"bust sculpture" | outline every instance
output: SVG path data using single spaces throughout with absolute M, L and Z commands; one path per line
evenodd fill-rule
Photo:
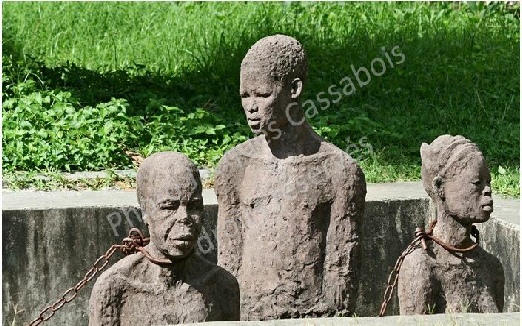
M 191 322 L 239 320 L 239 290 L 237 281 L 230 273 L 199 256 L 195 251 L 196 242 L 201 228 L 201 220 L 203 213 L 202 187 L 198 171 L 193 163 L 183 154 L 172 152 L 155 153 L 143 161 L 137 173 L 137 188 L 138 200 L 149 228 L 151 242 L 144 248 L 149 255 L 167 263 L 159 264 L 151 261 L 141 252 L 127 256 L 116 263 L 102 274 L 97 280 L 91 293 L 89 324 L 93 326 L 108 325 L 147 325 L 187 323 Z
M 406 256 L 399 274 L 398 295 L 401 314 L 415 314 L 457 312 L 502 312 L 504 303 L 504 274 L 502 265 L 498 259 L 475 244 L 470 235 L 473 223 L 482 223 L 488 220 L 493 209 L 493 201 L 491 195 L 491 176 L 483 156 L 476 144 L 461 136 L 443 135 L 434 140 L 430 145 L 424 143 L 421 148 L 422 166 L 422 182 L 426 191 L 435 204 L 437 212 L 436 224 L 433 228 L 433 237 L 458 250 L 447 250 L 434 241 L 426 241 L 426 250 L 420 247 L 415 249 L 410 255 Z
M 244 110 L 249 126 L 256 137 L 245 142 L 228 151 L 218 164 L 215 175 L 215 189 L 218 200 L 218 264 L 230 272 L 239 280 L 242 320 L 258 320 L 326 316 L 347 316 L 354 313 L 360 263 L 359 232 L 364 212 L 366 185 L 363 172 L 349 155 L 318 136 L 306 121 L 300 103 L 300 97 L 307 78 L 307 59 L 301 44 L 293 38 L 281 34 L 262 38 L 252 46 L 242 61 L 240 76 L 240 93 Z

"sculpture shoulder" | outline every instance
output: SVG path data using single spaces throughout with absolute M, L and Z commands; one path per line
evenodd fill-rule
M 359 166 L 355 159 L 354 159 L 346 152 L 342 150 L 336 146 L 330 143 L 326 142 L 322 142 L 320 147 L 319 149 L 319 153 L 324 153 L 326 154 L 333 159 L 339 160 L 346 166 L 353 169 L 358 168 Z
M 360 189 L 362 187 L 366 189 L 365 175 L 357 162 L 351 156 L 334 145 L 326 142 L 322 142 L 318 155 L 326 155 L 325 163 L 330 173 L 335 175 L 335 180 L 341 184 L 358 184 Z
M 492 271 L 495 273 L 501 274 L 503 278 L 504 274 L 504 268 L 502 263 L 498 257 L 491 254 L 488 255 L 491 255 L 491 259 Z
M 246 142 L 240 144 L 226 152 L 221 159 L 218 164 L 215 171 L 215 185 L 216 191 L 219 191 L 222 186 L 229 184 L 233 184 L 238 178 L 247 164 L 249 159 L 255 156 L 256 153 L 259 153 L 262 145 L 260 137 L 255 137 L 257 138 L 247 140 Z
M 216 270 L 216 280 L 220 281 L 223 286 L 224 287 L 228 289 L 233 289 L 237 288 L 239 291 L 239 287 L 237 279 L 229 272 L 223 268 L 219 266 L 215 265 L 214 269 Z
M 142 270 L 146 266 L 142 266 L 147 263 L 144 261 L 144 257 L 142 253 L 137 253 L 125 257 L 121 259 L 101 274 L 95 283 L 101 287 L 119 287 L 124 285 L 126 279 L 133 278 L 140 275 Z
M 425 250 L 420 247 L 418 247 L 405 257 L 400 270 L 404 271 L 411 270 L 413 274 L 422 272 L 423 274 L 427 273 L 431 273 L 431 267 L 433 264 L 433 259 Z
M 99 312 L 109 306 L 118 305 L 118 301 L 122 294 L 127 288 L 129 284 L 129 277 L 134 265 L 140 261 L 139 256 L 142 254 L 135 254 L 123 258 L 102 273 L 97 279 L 93 287 L 90 300 L 89 299 L 90 312 L 94 321 Z M 98 322 L 94 322 L 96 325 Z
M 502 263 L 498 257 L 488 252 L 479 246 L 475 250 L 471 252 L 470 258 L 472 258 L 472 263 L 469 265 L 475 266 L 486 269 L 490 275 L 494 275 L 498 277 L 504 277 L 504 268 Z
M 230 273 L 223 268 L 209 261 L 203 257 L 198 254 L 193 256 L 194 262 L 198 265 L 198 269 L 202 271 L 202 275 L 206 275 L 205 276 L 206 281 L 213 282 L 213 283 L 217 282 L 227 286 L 230 285 L 237 284 L 236 278 Z
M 436 276 L 433 272 L 431 258 L 424 249 L 418 247 L 411 253 L 405 257 L 398 274 L 397 294 L 399 301 L 400 315 L 417 314 L 424 314 L 428 304 L 432 305 L 435 297 L 433 293 L 442 293 L 438 286 L 439 282 L 436 280 Z
M 496 256 L 489 252 L 484 249 L 479 245 L 475 250 L 471 251 L 472 255 L 478 259 L 480 259 L 486 261 L 494 266 L 499 267 L 497 266 L 502 266 L 502 264 L 497 256 Z
M 144 257 L 140 253 L 124 257 L 102 273 L 96 281 L 93 287 L 89 301 L 89 325 L 120 325 L 119 311 L 123 303 L 122 299 L 129 286 L 130 280 L 129 276 L 134 266 L 141 261 L 140 256 Z
M 192 279 L 192 284 L 198 284 L 197 287 L 201 287 L 207 295 L 207 300 L 215 304 L 216 311 L 220 311 L 220 315 L 217 320 L 239 320 L 240 316 L 240 291 L 238 282 L 234 276 L 223 268 L 215 264 L 196 254 L 192 258 L 193 266 L 200 272 L 196 279 Z
M 237 164 L 236 162 L 256 156 L 261 150 L 263 145 L 263 141 L 261 136 L 251 139 L 237 145 L 226 152 L 221 159 L 217 167 L 226 167 L 231 164 Z

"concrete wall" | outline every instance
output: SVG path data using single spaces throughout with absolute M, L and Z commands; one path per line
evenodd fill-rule
M 476 224 L 481 237 L 480 244 L 485 250 L 498 257 L 503 265 L 505 278 L 504 311 L 512 312 L 513 311 L 520 311 L 520 240 L 519 227 L 505 221 L 499 218 L 491 218 L 492 223 Z
M 15 325 L 25 324 L 37 316 L 40 310 L 60 297 L 64 291 L 76 284 L 90 267 L 92 263 L 114 243 L 120 243 L 131 226 L 146 229 L 135 201 L 135 193 L 107 192 L 82 193 L 4 193 L 2 228 L 3 286 L 3 324 L 10 324 L 15 319 Z M 388 275 L 398 257 L 411 241 L 417 226 L 424 226 L 432 211 L 429 200 L 415 184 L 413 192 L 403 191 L 412 185 L 407 184 L 384 189 L 369 188 L 367 197 L 365 219 L 361 238 L 363 262 L 357 310 L 357 316 L 376 316 L 379 311 Z M 506 298 L 505 311 L 519 311 L 519 281 L 520 277 L 519 226 L 499 218 L 494 218 L 480 227 L 482 247 L 499 257 L 504 265 L 506 280 L 505 290 Z M 78 298 L 64 306 L 52 319 L 52 325 L 88 325 L 88 301 L 92 287 L 90 284 L 79 292 Z M 215 224 L 217 209 L 215 199 L 206 194 L 206 218 L 202 234 L 198 242 L 199 251 L 209 260 L 216 262 Z M 398 314 L 397 299 L 395 295 L 387 310 L 388 315 Z M 118 254 L 113 261 L 122 256 Z

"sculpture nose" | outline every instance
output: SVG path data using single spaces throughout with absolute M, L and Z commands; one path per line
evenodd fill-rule
M 488 185 L 486 185 L 483 190 L 483 195 L 487 196 L 491 196 L 491 187 Z
M 176 214 L 175 218 L 177 223 L 186 225 L 190 225 L 192 224 L 192 220 L 190 218 L 187 209 L 188 208 L 184 205 L 180 205 L 176 213 Z
M 250 113 L 254 113 L 258 111 L 258 107 L 256 101 L 251 99 L 247 105 L 247 111 Z

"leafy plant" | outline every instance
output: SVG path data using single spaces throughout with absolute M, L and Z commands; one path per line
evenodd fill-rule
M 114 99 L 107 103 L 101 103 L 94 107 L 77 108 L 78 103 L 72 98 L 70 93 L 58 91 L 43 91 L 21 94 L 16 98 L 11 98 L 3 102 L 2 106 L 3 118 L 2 124 L 3 130 L 2 142 L 3 146 L 2 161 L 4 170 L 26 170 L 55 169 L 68 171 L 75 170 L 94 170 L 110 167 L 131 166 L 123 150 L 123 146 L 137 138 L 130 130 L 138 131 L 141 125 L 135 118 L 127 117 L 125 113 L 127 105 L 125 100 Z
M 248 138 L 233 130 L 238 128 L 238 123 L 223 121 L 206 110 L 198 108 L 192 112 L 188 113 L 177 107 L 171 107 L 163 105 L 155 115 L 149 118 L 145 125 L 145 129 L 150 135 L 150 141 L 141 149 L 145 157 L 158 150 L 170 150 L 183 152 L 201 166 L 209 164 L 213 166 L 217 163 L 225 151 Z
M 129 150 L 145 155 L 162 150 L 183 151 L 200 166 L 212 169 L 226 150 L 252 136 L 245 123 L 238 94 L 240 63 L 248 48 L 261 37 L 278 33 L 295 36 L 303 45 L 309 60 L 309 77 L 301 101 L 317 100 L 317 95 L 347 76 L 355 80 L 353 69 L 364 67 L 371 70 L 372 62 L 380 57 L 386 64 L 386 72 L 381 76 L 372 75 L 372 81 L 309 120 L 312 126 L 327 140 L 344 149 L 353 141 L 365 138 L 375 152 L 360 162 L 369 182 L 416 180 L 420 178 L 420 145 L 446 133 L 463 135 L 480 146 L 492 171 L 494 192 L 519 196 L 520 118 L 519 108 L 520 4 L 511 2 L 437 2 L 433 3 L 387 2 L 370 3 L 296 2 L 201 3 L 87 2 L 7 2 L 2 4 L 3 86 L 3 172 L 48 170 L 55 171 L 127 168 L 131 164 L 124 151 Z M 394 46 L 399 46 L 406 60 L 392 67 L 386 58 Z

